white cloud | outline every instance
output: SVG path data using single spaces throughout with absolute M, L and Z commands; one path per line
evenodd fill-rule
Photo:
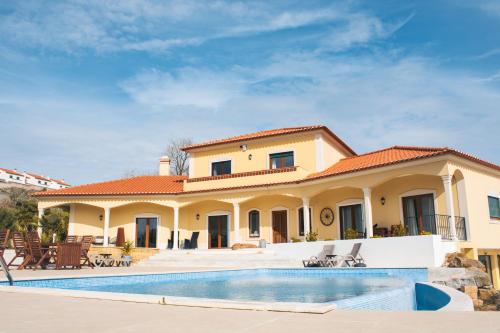
M 352 44 L 367 42 L 373 37 L 378 37 L 384 30 L 380 21 L 371 15 L 351 11 L 350 7 L 343 3 L 311 9 L 305 8 L 290 8 L 286 5 L 266 2 L 257 2 L 247 3 L 228 1 L 209 1 L 179 0 L 159 1 L 155 0 L 141 1 L 87 1 L 73 0 L 58 2 L 41 3 L 29 0 L 12 6 L 12 10 L 0 17 L 0 34 L 4 36 L 4 43 L 29 47 L 38 47 L 70 53 L 88 50 L 99 52 L 115 52 L 125 50 L 156 52 L 165 52 L 175 47 L 200 45 L 208 40 L 230 37 L 236 37 L 332 22 L 340 27 L 331 45 L 344 49 Z
M 452 146 L 493 159 L 497 144 L 485 133 L 494 133 L 499 125 L 498 110 L 500 103 L 500 92 L 490 86 L 471 77 L 466 73 L 439 70 L 439 64 L 429 59 L 417 57 L 391 58 L 386 55 L 353 58 L 341 57 L 326 59 L 312 54 L 282 55 L 267 65 L 255 68 L 238 68 L 220 72 L 201 72 L 190 69 L 183 70 L 179 76 L 156 71 L 152 78 L 147 76 L 146 84 L 136 84 L 145 78 L 140 76 L 132 81 L 135 88 L 126 90 L 145 107 L 157 108 L 159 104 L 203 107 L 207 110 L 216 109 L 226 119 L 234 119 L 227 127 L 241 132 L 262 127 L 277 127 L 302 124 L 323 123 L 329 125 L 357 149 L 363 151 L 396 144 Z M 306 83 L 302 90 L 296 87 L 297 74 Z M 255 89 L 256 82 L 268 86 L 269 90 Z M 189 109 L 183 109 L 183 115 L 191 113 Z M 274 86 L 277 79 L 281 84 Z
M 122 89 L 130 95 L 132 99 L 140 104 L 147 105 L 155 109 L 167 108 L 174 106 L 189 106 L 201 108 L 216 109 L 229 100 L 236 97 L 240 94 L 245 80 L 231 73 L 218 73 L 210 71 L 205 71 L 192 68 L 185 68 L 174 73 L 167 73 L 156 70 L 144 72 L 121 84 Z

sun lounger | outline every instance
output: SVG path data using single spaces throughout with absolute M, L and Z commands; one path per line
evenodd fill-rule
M 328 255 L 333 255 L 333 250 L 334 252 L 335 245 L 324 245 L 324 246 L 321 252 L 316 256 L 311 257 L 307 260 L 303 260 L 303 263 L 304 267 L 324 267 L 326 264 L 328 260 Z
M 360 249 L 363 243 L 355 243 L 352 248 L 349 254 L 344 255 L 340 255 L 336 256 L 328 261 L 327 265 L 330 267 L 342 267 L 346 266 L 351 267 L 357 264 L 364 264 L 364 260 L 360 253 Z

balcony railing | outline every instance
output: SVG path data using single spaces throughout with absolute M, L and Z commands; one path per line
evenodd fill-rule
M 453 217 L 447 215 L 435 214 L 433 215 L 426 215 L 415 217 L 404 217 L 404 223 L 408 231 L 408 235 L 420 235 L 428 233 L 437 235 L 441 235 L 443 239 L 451 240 L 453 239 L 450 227 L 450 222 L 455 224 L 456 235 L 459 240 L 467 240 L 466 226 L 464 217 L 457 216 Z

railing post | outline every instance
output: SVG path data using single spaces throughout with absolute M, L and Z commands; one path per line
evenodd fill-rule
M 452 240 L 457 240 L 456 230 L 455 225 L 455 220 L 454 222 L 455 216 L 453 199 L 452 190 L 452 175 L 445 175 L 441 176 L 444 188 L 445 194 L 447 212 L 449 225 L 450 234 Z

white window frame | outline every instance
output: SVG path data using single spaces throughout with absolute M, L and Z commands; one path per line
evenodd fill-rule
M 261 230 L 262 218 L 262 212 L 260 209 L 256 208 L 251 208 L 246 211 L 247 224 L 248 228 L 247 239 L 251 240 L 255 240 L 256 239 L 261 238 L 262 234 Z M 259 214 L 259 236 L 251 236 L 250 233 L 250 222 L 249 213 L 253 211 L 257 211 Z
M 142 213 L 134 215 L 133 220 L 133 233 L 132 237 L 133 237 L 134 246 L 136 245 L 135 242 L 137 230 L 137 224 L 136 222 L 137 218 L 157 218 L 157 234 L 156 247 L 157 249 L 161 249 L 160 234 L 161 234 L 160 230 L 161 226 L 161 215 L 160 215 L 153 213 Z
M 434 208 L 435 214 L 440 214 L 438 202 L 437 197 L 437 191 L 432 189 L 414 189 L 416 190 L 411 190 L 400 194 L 398 201 L 399 199 L 400 219 L 400 223 L 404 224 L 403 198 L 406 197 L 421 195 L 432 194 L 433 196 Z
M 291 148 L 292 149 L 284 149 L 275 151 L 271 151 L 267 153 L 267 163 L 264 169 L 275 170 L 270 168 L 270 155 L 275 154 L 280 154 L 290 152 L 294 153 L 293 154 L 294 165 L 292 166 L 296 166 L 297 164 L 296 155 L 297 157 L 295 149 Z
M 230 161 L 231 166 L 230 169 L 230 174 L 234 173 L 233 172 L 233 159 L 230 157 L 219 157 L 221 158 L 211 159 L 209 162 L 209 168 L 208 173 L 209 177 L 212 177 L 212 167 L 213 163 L 223 162 L 228 161 Z
M 490 224 L 500 224 L 500 220 L 496 219 L 492 219 L 490 213 L 489 208 L 488 197 L 494 197 L 500 200 L 500 193 L 493 193 L 489 192 L 486 196 L 486 206 L 488 218 Z
M 340 229 L 341 231 L 340 225 L 341 221 L 340 216 L 340 207 L 347 206 L 356 205 L 361 204 L 362 214 L 362 218 L 363 224 L 366 230 L 365 212 L 364 201 L 364 199 L 362 198 L 350 198 L 352 199 L 347 199 L 340 202 L 336 203 L 336 216 L 338 221 L 337 226 L 338 224 L 337 231 L 337 239 L 339 240 L 343 239 L 341 238 Z
M 302 206 L 300 206 L 296 208 L 297 226 L 297 234 L 300 239 L 305 238 L 305 233 L 302 237 L 300 234 L 300 219 L 299 221 L 300 213 L 300 209 L 304 207 Z M 310 217 L 310 225 L 313 226 L 313 222 L 314 208 L 311 206 L 309 206 L 311 212 Z M 313 231 L 311 227 L 310 233 L 311 232 Z
M 270 243 L 273 243 L 273 236 L 272 213 L 274 211 L 281 211 L 285 210 L 286 211 L 287 221 L 287 242 L 291 241 L 290 240 L 290 229 L 289 225 L 290 223 L 289 208 L 282 206 L 278 206 L 271 208 L 269 211 L 269 223 L 270 227 L 269 229 Z
M 228 246 L 229 249 L 232 245 L 231 240 L 232 239 L 231 234 L 232 213 L 230 211 L 218 210 L 217 211 L 213 211 L 206 214 L 206 224 L 205 226 L 207 243 L 206 244 L 206 248 L 209 249 L 209 241 L 210 243 L 209 234 L 209 217 L 212 216 L 222 216 L 226 215 L 228 220 L 227 227 L 227 232 L 228 238 L 227 242 Z

